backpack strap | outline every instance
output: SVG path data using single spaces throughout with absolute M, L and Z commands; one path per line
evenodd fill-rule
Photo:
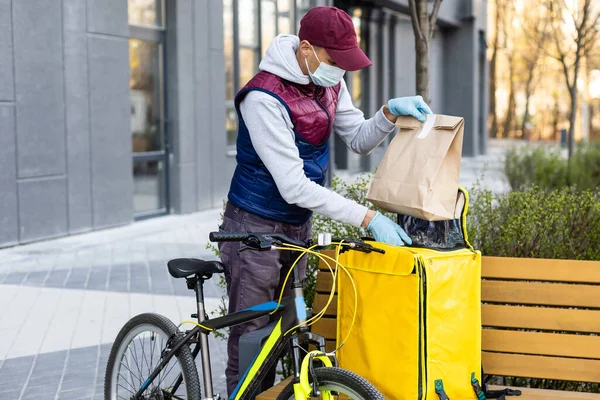
M 493 399 L 504 400 L 506 396 L 519 396 L 522 394 L 521 390 L 515 389 L 511 389 L 507 388 L 498 390 L 488 390 L 488 384 L 489 376 L 485 376 L 482 367 L 482 376 L 483 386 L 482 388 L 474 373 L 472 373 L 471 378 L 471 384 L 479 400 Z
M 486 400 L 486 395 L 484 391 L 480 385 L 479 382 L 476 377 L 475 372 L 473 372 L 471 376 L 471 384 L 473 388 L 478 399 L 479 400 Z
M 520 390 L 507 388 L 499 390 L 488 390 L 487 388 L 487 384 L 486 386 L 485 384 L 486 388 L 484 392 L 487 399 L 492 399 L 505 400 L 505 396 L 519 396 L 523 393 Z
M 437 379 L 439 380 L 435 380 L 435 391 L 437 395 L 438 395 L 440 400 L 450 400 L 444 390 L 443 383 L 442 379 Z

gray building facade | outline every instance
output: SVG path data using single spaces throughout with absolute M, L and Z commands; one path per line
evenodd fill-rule
M 390 97 L 414 94 L 414 56 L 412 30 L 407 14 L 407 0 L 59 0 L 0 0 L 0 247 L 8 246 L 131 223 L 136 220 L 171 213 L 185 213 L 222 206 L 235 165 L 235 140 L 237 125 L 232 101 L 236 91 L 257 71 L 258 62 L 275 34 L 296 32 L 300 18 L 312 5 L 333 4 L 352 14 L 362 45 L 375 64 L 367 70 L 345 76 L 356 103 L 369 117 Z M 485 153 L 487 136 L 485 127 L 487 78 L 485 54 L 486 5 L 484 0 L 443 0 L 438 30 L 431 51 L 431 83 L 433 111 L 466 117 L 464 155 Z M 386 144 L 365 158 L 351 154 L 332 138 L 335 153 L 331 166 L 356 171 L 372 170 L 382 155 Z
M 435 113 L 461 116 L 465 118 L 465 129 L 463 155 L 474 156 L 485 153 L 487 149 L 487 96 L 488 78 L 486 53 L 487 5 L 486 0 L 444 0 L 441 4 L 437 28 L 430 46 L 430 106 Z M 372 67 L 346 77 L 350 91 L 354 93 L 354 100 L 368 116 L 373 115 L 389 98 L 414 95 L 416 88 L 414 37 L 407 0 L 335 0 L 334 4 L 353 15 L 361 38 L 361 45 L 374 62 Z M 372 171 L 380 162 L 389 140 L 385 142 L 369 156 L 363 157 L 349 153 L 339 138 L 335 142 L 335 168 L 342 169 Z M 428 1 L 431 10 L 433 1 Z

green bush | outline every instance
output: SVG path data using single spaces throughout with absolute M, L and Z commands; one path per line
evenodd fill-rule
M 471 202 L 467 225 L 472 244 L 485 255 L 519 257 L 588 260 L 600 260 L 600 201 L 597 193 L 591 191 L 568 188 L 552 191 L 544 191 L 537 188 L 532 188 L 521 191 L 514 191 L 501 195 L 493 195 L 489 190 L 482 190 L 476 187 L 471 194 Z
M 570 174 L 570 182 L 580 188 L 593 190 L 594 189 L 600 188 L 600 144 L 595 144 L 584 147 L 582 145 L 578 148 L 572 160 L 572 164 Z
M 584 144 L 578 147 L 572 157 L 570 169 L 568 159 L 561 155 L 561 150 L 556 148 L 537 147 L 524 147 L 516 149 L 510 149 L 507 153 L 505 161 L 505 171 L 511 187 L 514 191 L 526 187 L 537 187 L 543 190 L 549 190 L 560 189 L 566 186 L 575 186 L 581 189 L 594 190 L 600 186 L 600 145 Z

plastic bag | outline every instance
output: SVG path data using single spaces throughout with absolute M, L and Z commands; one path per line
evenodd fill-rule
M 466 231 L 466 215 L 468 207 L 468 192 L 463 188 L 459 188 L 455 211 L 455 218 L 451 220 L 437 221 L 430 221 L 406 215 L 398 214 L 398 223 L 412 239 L 412 243 L 411 247 L 419 247 L 440 250 L 455 250 L 463 248 L 471 248 Z

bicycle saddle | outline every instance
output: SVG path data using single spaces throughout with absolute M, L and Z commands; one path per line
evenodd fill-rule
M 224 273 L 224 265 L 218 261 L 208 261 L 192 258 L 179 258 L 171 260 L 167 263 L 169 272 L 174 278 L 184 278 L 196 274 L 201 275 L 204 279 L 209 279 L 213 273 Z

